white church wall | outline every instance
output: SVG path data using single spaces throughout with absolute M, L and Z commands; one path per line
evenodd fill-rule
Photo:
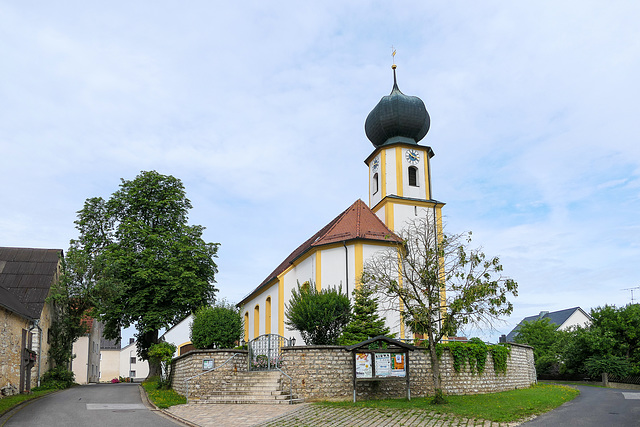
M 344 246 L 341 246 L 328 249 L 322 250 L 321 255 L 321 276 L 322 288 L 337 287 L 341 284 L 343 293 L 347 291 L 347 284 L 349 289 L 349 295 L 353 292 L 355 281 L 355 253 L 353 244 L 347 244 L 346 256 Z M 346 263 L 345 256 L 348 262 L 348 277 L 345 273 Z
M 376 157 L 371 161 L 369 170 L 370 200 L 369 206 L 374 206 L 382 200 L 382 183 L 383 175 L 382 177 L 381 167 L 379 166 L 374 171 L 373 165 L 375 161 L 379 165 L 381 165 L 381 155 L 379 152 Z M 374 177 L 375 174 L 378 174 L 377 189 Z
M 386 195 L 392 194 L 396 196 L 398 192 L 397 189 L 396 166 L 396 150 L 392 148 L 390 149 L 385 149 L 385 163 Z
M 415 164 L 409 163 L 406 157 L 407 153 L 410 149 L 402 147 L 402 154 L 403 184 L 403 196 L 406 197 L 421 199 L 427 199 L 428 177 L 425 165 L 425 158 L 428 154 L 426 152 L 420 149 L 411 149 L 419 153 L 419 162 Z M 416 166 L 418 173 L 417 180 L 418 186 L 410 186 L 409 181 L 408 170 L 410 166 Z
M 166 342 L 174 344 L 176 346 L 176 350 L 174 354 L 174 358 L 179 355 L 180 347 L 191 342 L 191 325 L 193 322 L 193 315 L 189 315 L 184 319 L 172 328 L 165 332 L 162 337 Z

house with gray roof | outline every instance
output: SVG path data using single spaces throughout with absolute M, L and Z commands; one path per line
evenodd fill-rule
M 51 303 L 46 301 L 53 284 L 58 281 L 61 273 L 61 260 L 64 252 L 59 249 L 44 249 L 0 247 L 0 387 L 19 392 L 29 391 L 32 387 L 38 385 L 42 375 L 51 368 L 48 356 L 50 341 L 49 330 L 54 319 L 54 311 Z
M 506 337 L 506 342 L 513 342 L 521 326 L 525 322 L 531 322 L 542 319 L 548 319 L 551 324 L 557 325 L 556 330 L 566 330 L 577 325 L 581 327 L 588 326 L 591 322 L 591 317 L 583 310 L 579 307 L 572 308 L 556 311 L 554 312 L 542 311 L 537 315 L 525 317 Z

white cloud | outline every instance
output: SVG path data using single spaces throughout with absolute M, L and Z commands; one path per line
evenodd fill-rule
M 237 300 L 258 284 L 290 251 L 359 197 L 367 201 L 364 159 L 372 149 L 362 130 L 366 115 L 391 88 L 390 45 L 397 47 L 399 88 L 424 100 L 432 118 L 432 130 L 423 142 L 434 148 L 432 184 L 435 197 L 447 203 L 445 210 L 451 231 L 474 230 L 475 241 L 503 259 L 506 271 L 520 283 L 520 296 L 504 333 L 523 316 L 578 305 L 586 309 L 605 303 L 626 304 L 629 295 L 619 290 L 638 283 L 634 266 L 639 256 L 640 156 L 637 124 L 640 68 L 639 5 L 626 2 L 447 3 L 411 2 L 400 4 L 327 2 L 315 5 L 250 3 L 228 4 L 155 2 L 153 6 L 116 1 L 102 6 L 73 2 L 35 7 L 26 4 L 0 5 L 0 23 L 6 43 L 0 45 L 2 79 L 0 88 L 0 178 L 3 183 L 0 236 L 3 245 L 64 248 L 75 234 L 72 220 L 86 198 L 115 192 L 120 178 L 131 179 L 142 170 L 153 169 L 182 178 L 194 205 L 191 220 L 207 227 L 207 239 L 221 242 L 219 284 L 221 295 Z

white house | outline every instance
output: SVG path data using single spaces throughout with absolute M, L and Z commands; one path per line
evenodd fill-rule
M 591 317 L 583 310 L 579 307 L 572 308 L 556 311 L 554 312 L 542 311 L 537 315 L 525 317 L 506 337 L 506 341 L 507 341 L 512 343 L 519 330 L 521 325 L 525 322 L 532 322 L 541 319 L 548 319 L 551 324 L 557 325 L 556 330 L 566 330 L 574 326 L 585 327 L 591 324 Z
M 127 378 L 131 378 L 138 383 L 143 380 L 149 375 L 149 366 L 148 361 L 145 361 L 138 357 L 136 343 L 133 337 L 127 346 L 121 348 L 119 344 L 115 345 L 109 344 L 103 339 L 101 353 L 101 363 L 100 382 L 109 382 L 114 378 L 122 377 Z
M 431 147 L 417 144 L 429 131 L 430 117 L 421 98 L 404 95 L 398 88 L 394 67 L 394 84 L 390 95 L 384 96 L 368 116 L 365 123 L 365 133 L 375 148 L 364 161 L 369 170 L 368 179 L 369 203 L 358 200 L 298 247 L 249 294 L 238 303 L 244 319 L 245 339 L 249 340 L 264 334 L 278 334 L 287 338 L 294 337 L 302 343 L 300 333 L 285 326 L 285 307 L 298 283 L 311 282 L 319 289 L 341 285 L 350 297 L 359 283 L 365 261 L 381 250 L 396 246 L 401 241 L 394 231 L 401 231 L 408 222 L 419 216 L 432 220 L 442 231 L 441 209 L 445 204 L 433 199 L 430 177 L 430 159 L 435 155 Z M 387 326 L 400 338 L 415 338 L 401 321 L 397 311 L 389 311 L 385 313 Z

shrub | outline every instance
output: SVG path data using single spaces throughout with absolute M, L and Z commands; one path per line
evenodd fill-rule
M 233 305 L 223 301 L 212 307 L 203 307 L 196 311 L 191 328 L 191 340 L 194 346 L 199 349 L 218 348 L 233 348 L 236 344 L 241 339 L 243 331 L 243 321 L 238 309 Z
M 286 311 L 286 324 L 300 332 L 304 341 L 308 345 L 336 345 L 343 327 L 350 321 L 350 302 L 348 296 L 341 293 L 341 287 L 317 290 L 314 284 L 306 282 L 292 291 L 292 295 Z
M 64 389 L 69 388 L 75 384 L 75 376 L 73 372 L 69 371 L 63 366 L 58 366 L 43 374 L 40 385 L 32 390 L 36 391 L 39 390 Z

